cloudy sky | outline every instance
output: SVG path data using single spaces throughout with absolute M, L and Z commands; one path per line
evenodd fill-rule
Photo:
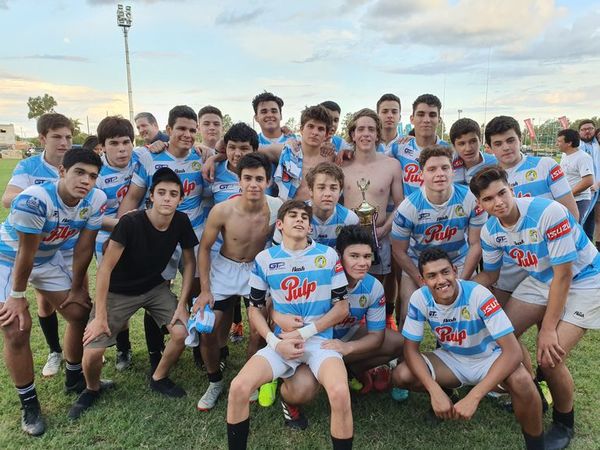
M 188 0 L 141 0 L 122 3 L 132 5 L 134 22 L 130 32 L 134 111 L 152 111 L 164 126 L 170 106 L 186 103 L 195 109 L 211 103 L 238 120 L 252 123 L 251 97 L 266 89 L 284 98 L 284 118 L 297 117 L 304 106 L 331 99 L 337 101 L 345 112 L 373 106 L 381 93 L 394 92 L 403 100 L 402 119 L 408 122 L 412 100 L 421 93 L 435 93 L 443 102 L 442 114 L 448 125 L 457 119 L 458 111 L 481 122 L 498 114 L 511 114 L 521 120 L 531 116 L 537 121 L 565 115 L 573 119 L 600 114 L 600 1 L 566 0 L 348 0 L 281 2 L 262 0 L 209 2 Z M 89 119 L 91 132 L 106 113 L 128 115 L 123 35 L 116 23 L 116 0 L 0 0 L 0 123 L 14 123 L 17 134 L 33 135 L 36 123 L 27 119 L 27 97 L 50 93 L 58 102 L 57 111 L 81 120 L 84 126 Z

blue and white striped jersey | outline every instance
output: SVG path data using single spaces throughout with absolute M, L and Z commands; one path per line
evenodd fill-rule
M 45 161 L 45 151 L 42 154 L 34 156 L 21 160 L 16 166 L 8 183 L 8 185 L 16 186 L 24 190 L 31 186 L 41 184 L 47 181 L 53 181 L 58 180 L 59 176 L 58 169 Z
M 472 281 L 457 280 L 459 293 L 455 301 L 450 305 L 443 305 L 436 303 L 427 286 L 422 287 L 413 293 L 410 299 L 408 312 L 402 332 L 404 338 L 417 342 L 422 341 L 424 333 L 424 323 L 428 322 L 439 343 L 443 349 L 457 355 L 478 358 L 484 358 L 501 349 L 496 340 L 514 331 L 512 324 L 504 312 L 496 298 L 484 287 Z
M 275 311 L 285 314 L 299 315 L 306 324 L 314 322 L 323 316 L 332 308 L 331 295 L 331 290 L 341 288 L 347 285 L 347 280 L 336 251 L 329 247 L 316 243 L 312 241 L 304 250 L 293 252 L 286 249 L 281 244 L 262 251 L 256 256 L 254 266 L 249 281 L 250 287 L 264 291 L 270 290 Z M 333 329 L 329 328 L 316 335 L 329 339 L 333 338 Z
M 458 156 L 454 157 L 453 164 L 454 176 L 453 183 L 462 184 L 468 185 L 474 176 L 485 167 L 498 164 L 495 156 L 491 154 L 482 152 L 480 150 L 481 161 L 474 166 L 468 169 L 466 167 L 463 160 Z
M 215 168 L 214 182 L 211 184 L 211 188 L 215 204 L 216 204 L 234 197 L 239 196 L 241 192 L 238 175 L 227 168 L 228 164 L 226 160 L 218 162 Z
M 567 180 L 559 164 L 549 157 L 538 157 L 526 155 L 522 155 L 522 160 L 515 166 L 507 170 L 509 184 L 512 188 L 516 197 L 540 197 L 550 199 L 559 199 L 565 195 L 569 194 L 571 190 Z

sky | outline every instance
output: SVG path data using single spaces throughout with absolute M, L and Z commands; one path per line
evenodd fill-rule
M 458 118 L 458 112 L 481 123 L 501 114 L 535 119 L 535 123 L 565 115 L 572 120 L 600 114 L 600 1 L 558 0 L 306 0 L 299 2 L 247 1 L 140 0 L 120 2 L 132 7 L 133 23 L 129 33 L 134 112 L 151 111 L 164 128 L 170 107 L 185 103 L 196 110 L 211 103 L 236 120 L 252 124 L 251 98 L 267 89 L 284 99 L 283 120 L 298 119 L 303 108 L 329 99 L 339 103 L 344 113 L 374 106 L 379 96 L 390 91 L 402 99 L 402 122 L 408 123 L 413 99 L 423 93 L 433 93 L 443 101 L 442 116 L 448 126 Z M 116 24 L 117 0 L 0 0 L 0 123 L 13 123 L 17 134 L 35 136 L 35 121 L 27 119 L 27 98 L 48 93 L 58 101 L 57 111 L 82 122 L 84 131 L 94 133 L 97 123 L 109 113 L 129 117 L 123 32 Z

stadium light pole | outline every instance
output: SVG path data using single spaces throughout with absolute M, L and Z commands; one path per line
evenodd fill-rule
M 128 32 L 132 22 L 131 6 L 123 6 L 122 4 L 118 4 L 117 13 L 117 25 L 123 29 L 125 48 L 126 67 L 128 90 L 129 114 L 130 121 L 133 125 L 134 120 L 132 90 L 130 69 L 130 65 L 128 41 Z
M 459 121 L 461 117 L 461 113 L 464 111 L 462 109 L 458 109 L 458 119 Z

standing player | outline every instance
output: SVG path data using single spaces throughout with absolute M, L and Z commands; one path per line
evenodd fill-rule
M 480 205 L 491 216 L 481 233 L 483 251 L 484 269 L 475 279 L 485 286 L 491 286 L 498 278 L 504 258 L 509 258 L 529 275 L 516 288 L 505 307 L 506 313 L 514 325 L 517 337 L 534 325 L 540 324 L 537 339 L 537 360 L 550 389 L 554 402 L 552 427 L 546 436 L 546 449 L 562 449 L 568 445 L 574 433 L 574 412 L 573 407 L 574 383 L 566 364 L 567 356 L 588 329 L 600 329 L 600 305 L 598 294 L 600 283 L 600 255 L 594 246 L 585 236 L 582 228 L 564 206 L 554 201 L 541 198 L 514 198 L 506 171 L 495 166 L 483 170 L 471 180 L 470 186 Z
M 403 199 L 403 192 L 400 163 L 391 159 L 376 151 L 381 139 L 381 133 L 382 127 L 380 118 L 373 110 L 363 109 L 356 113 L 348 126 L 349 137 L 355 148 L 353 160 L 344 162 L 342 167 L 345 177 L 344 206 L 351 209 L 359 206 L 362 201 L 362 195 L 357 183 L 366 181 L 370 184 L 366 194 L 366 201 L 378 209 L 375 233 L 380 246 L 376 250 L 378 257 L 379 263 L 372 266 L 370 272 L 381 281 L 391 272 L 392 257 L 391 244 L 389 235 L 392 227 L 393 214 L 387 214 L 388 199 L 393 199 L 395 209 Z M 395 288 L 391 291 L 386 291 L 386 298 L 388 302 L 386 306 L 386 321 L 392 329 L 396 325 L 393 317 L 395 294 Z M 383 285 L 393 288 L 395 283 Z
M 154 174 L 150 191 L 151 208 L 133 212 L 122 217 L 114 228 L 97 274 L 97 286 L 95 302 L 83 339 L 85 347 L 83 358 L 86 387 L 68 413 L 69 418 L 77 419 L 96 402 L 101 393 L 100 375 L 102 367 L 102 357 L 107 347 L 115 343 L 114 334 L 119 331 L 140 308 L 146 309 L 160 326 L 166 326 L 171 336 L 160 362 L 151 375 L 150 382 L 151 389 L 169 397 L 182 397 L 186 392 L 168 378 L 168 373 L 183 351 L 188 317 L 187 300 L 190 295 L 195 272 L 195 260 L 193 250 L 198 241 L 187 216 L 176 209 L 183 198 L 183 186 L 178 176 L 170 168 L 160 168 Z M 181 295 L 178 302 L 161 275 L 178 243 L 182 249 L 184 265 Z
M 392 148 L 397 148 L 399 136 L 398 133 L 398 126 L 401 116 L 401 103 L 399 97 L 390 93 L 388 93 L 381 96 L 376 105 L 376 110 L 382 122 L 382 141 L 378 147 L 377 151 L 385 153 L 388 157 L 392 155 Z
M 587 213 L 590 208 L 592 198 L 591 189 L 594 183 L 594 172 L 593 161 L 590 155 L 579 149 L 579 135 L 575 130 L 565 129 L 558 132 L 557 143 L 559 150 L 563 153 L 560 165 L 570 186 L 576 202 L 579 214 L 579 223 L 583 225 Z
M 274 180 L 278 187 L 279 193 L 279 198 L 285 201 L 291 199 L 306 200 L 311 196 L 305 179 L 305 174 L 319 163 L 325 161 L 332 161 L 334 155 L 322 156 L 321 147 L 327 138 L 332 126 L 332 118 L 324 107 L 318 105 L 305 108 L 302 112 L 300 122 L 301 142 L 297 145 L 286 145 L 281 154 L 278 165 L 274 174 Z
M 352 447 L 353 423 L 347 374 L 340 352 L 321 348 L 324 341 L 332 337 L 332 326 L 347 317 L 348 307 L 346 287 L 347 281 L 335 250 L 314 242 L 308 243 L 308 236 L 312 212 L 310 206 L 301 201 L 291 200 L 283 204 L 279 211 L 276 224 L 282 233 L 282 244 L 263 251 L 257 255 L 250 280 L 250 305 L 248 311 L 250 320 L 269 345 L 259 351 L 250 359 L 233 380 L 230 386 L 227 413 L 228 440 L 230 449 L 246 449 L 249 430 L 249 398 L 252 392 L 264 383 L 280 377 L 287 378 L 293 375 L 297 367 L 303 363 L 307 364 L 319 382 L 327 392 L 331 409 L 331 435 L 334 449 L 347 449 Z M 270 329 L 261 311 L 266 305 L 267 289 L 272 293 L 274 311 L 300 316 L 304 326 L 292 332 L 281 332 L 277 329 L 278 338 Z
M 372 264 L 373 248 L 373 239 L 369 232 L 359 225 L 351 225 L 342 227 L 337 240 L 337 250 L 348 281 L 348 299 L 350 307 L 349 316 L 333 327 L 333 339 L 325 342 L 323 348 L 337 351 L 342 354 L 347 367 L 353 372 L 358 374 L 402 356 L 402 336 L 397 332 L 385 328 L 385 299 L 382 284 L 367 272 Z M 319 384 L 306 365 L 301 365 L 293 376 L 286 379 L 281 388 L 282 404 L 286 425 L 292 428 L 306 429 L 308 422 L 298 406 L 313 399 L 318 391 Z M 280 314 L 272 311 L 273 320 L 285 330 L 291 330 L 302 326 L 302 321 L 299 316 Z
M 201 137 L 202 141 L 199 145 L 204 160 L 215 153 L 217 144 L 221 138 L 223 133 L 223 116 L 220 110 L 213 106 L 209 105 L 201 108 L 198 112 L 198 130 Z
M 485 167 L 492 165 L 497 164 L 497 160 L 495 156 L 481 151 L 481 130 L 479 124 L 475 121 L 469 118 L 461 118 L 452 124 L 449 135 L 452 145 L 456 153 L 456 157 L 453 162 L 454 176 L 454 182 L 467 185 L 475 174 Z
M 597 136 L 597 132 L 594 121 L 589 119 L 585 119 L 579 123 L 580 149 L 589 154 L 594 162 L 594 168 L 595 178 L 593 188 L 594 194 L 592 197 L 592 209 L 584 219 L 584 227 L 586 234 L 592 242 L 596 242 L 596 246 L 600 249 L 600 219 L 600 207 L 596 204 L 600 199 L 599 190 L 600 192 L 600 145 Z M 594 239 L 595 235 L 598 238 Z
M 55 113 L 47 113 L 38 118 L 37 129 L 41 144 L 44 148 L 42 154 L 30 157 L 19 162 L 15 168 L 2 197 L 2 203 L 5 208 L 10 208 L 13 199 L 21 192 L 28 187 L 41 184 L 47 181 L 56 181 L 59 177 L 59 168 L 65 152 L 71 148 L 72 142 L 73 126 L 71 120 L 61 114 Z M 59 337 L 58 318 L 55 310 L 40 292 L 35 290 L 39 323 L 50 351 L 41 374 L 46 377 L 57 375 L 63 360 L 63 355 Z M 76 240 L 70 240 L 62 247 L 61 252 L 67 264 L 72 266 L 73 250 Z
M 202 356 L 206 366 L 209 386 L 197 405 L 199 410 L 206 411 L 213 408 L 224 387 L 222 372 L 219 366 L 219 351 L 222 335 L 228 331 L 232 323 L 233 307 L 239 296 L 245 297 L 245 303 L 250 293 L 249 280 L 252 263 L 259 252 L 264 249 L 272 233 L 272 228 L 278 207 L 271 210 L 265 194 L 270 178 L 270 168 L 267 158 L 259 154 L 253 153 L 243 157 L 237 165 L 241 195 L 227 201 L 218 203 L 210 212 L 201 240 L 198 255 L 201 292 L 193 308 L 194 313 L 199 311 L 202 318 L 205 306 L 209 305 L 215 313 L 215 321 L 212 333 L 203 335 L 201 341 Z M 250 341 L 248 347 L 248 358 L 255 354 L 260 345 L 261 337 L 254 329 L 251 322 Z M 223 243 L 218 252 L 211 254 L 211 249 L 220 233 L 223 237 Z
M 442 105 L 438 97 L 431 94 L 422 94 L 413 102 L 412 109 L 412 114 L 409 119 L 414 128 L 415 138 L 403 144 L 397 146 L 393 146 L 391 150 L 391 155 L 400 162 L 402 168 L 402 172 L 404 195 L 407 196 L 421 187 L 422 183 L 422 179 L 418 163 L 419 154 L 423 148 L 436 144 L 437 145 L 447 146 L 448 144 L 436 135 L 436 130 L 440 120 L 440 116 Z
M 329 113 L 332 119 L 332 125 L 331 129 L 329 133 L 331 143 L 336 154 L 344 150 L 349 150 L 351 147 L 341 136 L 336 134 L 337 130 L 338 130 L 341 113 L 341 108 L 336 102 L 332 101 L 325 101 L 319 104 L 324 107 Z
M 544 449 L 541 403 L 532 380 L 527 371 L 520 363 L 521 352 L 511 324 L 498 302 L 487 289 L 473 282 L 458 279 L 457 270 L 448 254 L 439 248 L 432 247 L 425 250 L 419 257 L 419 269 L 424 285 L 412 295 L 407 318 L 402 333 L 405 338 L 404 349 L 405 362 L 397 366 L 393 373 L 393 381 L 400 386 L 413 390 L 424 390 L 429 393 L 434 414 L 443 419 L 472 419 L 483 396 L 500 386 L 511 394 L 516 418 L 521 426 L 527 449 Z M 419 347 L 424 335 L 424 324 L 428 322 L 441 347 L 431 352 L 421 353 Z M 464 398 L 454 404 L 443 389 L 459 387 L 463 385 L 474 386 Z
M 477 206 L 476 199 L 466 186 L 452 183 L 452 149 L 436 145 L 423 149 L 419 157 L 419 164 L 423 179 L 423 187 L 405 198 L 395 213 L 392 229 L 392 246 L 395 259 L 402 269 L 401 296 L 402 305 L 399 317 L 399 324 L 403 325 L 408 309 L 408 302 L 414 291 L 424 283 L 417 267 L 420 254 L 430 246 L 438 246 L 448 253 L 453 265 L 457 266 L 461 278 L 470 279 L 478 265 L 481 255 L 480 231 L 488 216 Z
M 5 362 L 21 401 L 22 411 L 21 428 L 27 433 L 34 436 L 41 435 L 45 430 L 34 382 L 32 354 L 30 344 L 31 321 L 25 292 L 28 280 L 66 320 L 65 345 L 66 372 L 65 391 L 78 393 L 86 384 L 81 370 L 82 338 L 90 307 L 89 295 L 84 284 L 85 275 L 93 254 L 96 234 L 101 225 L 106 195 L 93 187 L 102 164 L 99 156 L 88 150 L 67 150 L 59 169 L 60 179 L 56 182 L 49 182 L 27 188 L 13 200 L 10 215 L 2 225 L 0 232 L 0 323 L 3 333 Z M 66 264 L 59 250 L 71 238 L 77 239 L 72 268 Z

